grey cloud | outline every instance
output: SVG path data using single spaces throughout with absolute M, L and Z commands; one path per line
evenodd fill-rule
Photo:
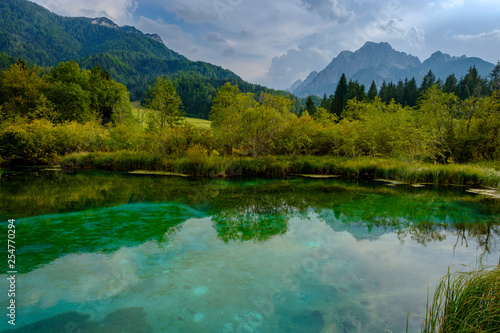
M 321 34 L 314 34 L 301 40 L 297 49 L 290 49 L 284 54 L 278 57 L 273 58 L 267 75 L 278 88 L 288 88 L 294 82 L 299 79 L 304 79 L 311 72 L 315 70 L 317 71 L 323 69 L 330 62 L 333 57 L 332 45 L 336 43 L 330 43 L 328 36 Z
M 240 32 L 240 36 L 244 38 L 252 37 L 253 35 L 252 31 L 251 31 L 247 29 L 242 28 Z
M 224 50 L 222 54 L 223 57 L 232 57 L 236 56 L 236 51 L 232 48 L 228 48 Z
M 345 23 L 351 20 L 355 16 L 353 12 L 348 10 L 339 4 L 339 0 L 301 0 L 301 4 L 310 12 L 316 13 L 321 17 L 326 20 L 333 21 L 340 23 Z
M 403 29 L 400 28 L 399 23 L 403 20 L 399 19 L 390 19 L 388 21 L 378 25 L 378 28 L 388 34 L 402 34 L 403 30 Z
M 214 10 L 210 8 L 211 9 L 201 6 L 194 6 L 178 5 L 173 8 L 173 10 L 177 16 L 186 22 L 189 23 L 197 24 L 214 21 L 215 20 L 219 20 L 219 18 Z
M 214 32 L 210 32 L 204 36 L 204 40 L 209 43 L 212 44 L 226 44 L 226 40 L 218 33 Z

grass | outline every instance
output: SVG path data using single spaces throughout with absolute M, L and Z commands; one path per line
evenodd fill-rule
M 428 333 L 439 332 L 500 332 L 500 262 L 499 266 L 492 269 L 481 267 L 470 272 L 457 272 L 453 274 L 449 272 L 441 281 L 437 286 L 434 297 L 431 304 L 427 306 L 427 311 L 426 318 L 422 327 L 422 332 Z
M 200 176 L 241 176 L 284 177 L 297 174 L 320 175 L 337 175 L 345 178 L 356 179 L 366 178 L 371 179 L 378 178 L 398 181 L 413 184 L 427 183 L 445 185 L 476 185 L 500 189 L 500 171 L 490 167 L 476 164 L 455 164 L 445 165 L 405 161 L 394 159 L 370 158 L 351 158 L 327 156 L 268 156 L 259 158 L 241 157 L 207 156 L 196 154 L 192 156 L 158 156 L 149 152 L 119 151 L 116 152 L 76 153 L 61 158 L 61 164 L 70 167 L 116 170 L 144 170 L 165 171 Z
M 137 119 L 141 120 L 143 123 L 147 113 L 151 112 L 155 112 L 152 110 L 141 106 L 139 101 L 134 101 L 136 102 L 131 102 L 133 116 Z M 192 125 L 196 128 L 205 129 L 209 129 L 210 127 L 211 121 L 203 119 L 187 117 L 186 116 L 185 121 L 188 123 Z

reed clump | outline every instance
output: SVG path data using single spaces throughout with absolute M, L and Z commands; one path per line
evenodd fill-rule
M 498 267 L 493 268 L 481 267 L 468 272 L 461 271 L 452 273 L 449 270 L 447 275 L 441 280 L 436 289 L 431 304 L 427 304 L 427 311 L 425 320 L 422 326 L 422 332 L 426 333 L 443 332 L 500 332 L 500 262 Z
M 243 157 L 221 156 L 214 152 L 210 152 L 199 144 L 188 149 L 187 154 L 177 155 L 158 154 L 157 152 L 124 150 L 108 152 L 78 152 L 61 157 L 58 161 L 64 166 L 82 168 L 91 168 L 111 170 L 144 170 L 167 171 L 205 177 L 244 176 L 273 177 L 284 177 L 295 174 L 339 175 L 345 178 L 356 179 L 363 178 L 367 179 L 380 178 L 399 181 L 412 184 L 419 183 L 427 183 L 445 185 L 478 185 L 500 189 L 500 171 L 487 165 L 471 164 L 436 164 L 402 160 L 364 157 L 352 158 L 329 156 L 265 156 L 257 158 Z

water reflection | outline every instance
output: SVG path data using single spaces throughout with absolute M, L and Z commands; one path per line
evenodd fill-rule
M 4 171 L 0 180 L 0 216 L 5 221 L 10 218 L 22 218 L 18 223 L 18 253 L 26 257 L 19 266 L 20 272 L 27 272 L 67 254 L 100 251 L 106 252 L 115 251 L 124 245 L 140 244 L 148 241 L 167 242 L 181 227 L 188 218 L 210 216 L 213 227 L 219 238 L 226 243 L 238 241 L 261 242 L 288 233 L 290 217 L 307 217 L 310 212 L 317 212 L 333 230 L 348 232 L 358 239 L 379 237 L 388 233 L 395 233 L 403 244 L 408 238 L 424 245 L 434 242 L 441 242 L 450 237 L 456 238 L 455 247 L 468 247 L 471 242 L 477 244 L 483 254 L 498 250 L 500 231 L 500 200 L 467 193 L 464 188 L 414 188 L 402 185 L 394 189 L 371 181 L 361 184 L 338 180 L 256 180 L 224 181 L 155 177 L 139 177 L 121 173 L 83 172 L 73 175 L 51 171 L 40 171 L 36 173 L 19 173 Z
M 90 315 L 72 311 L 56 315 L 50 318 L 42 320 L 33 324 L 29 324 L 17 329 L 5 331 L 11 333 L 29 333 L 33 332 L 44 333 L 67 332 L 96 333 L 121 333 L 125 332 L 142 333 L 149 333 L 154 332 L 152 328 L 146 320 L 146 314 L 143 308 L 125 308 L 113 312 L 108 315 L 100 322 L 90 320 Z
M 146 316 L 136 319 L 155 332 L 301 332 L 306 331 L 356 332 L 405 331 L 407 306 L 411 305 L 410 332 L 418 332 L 425 309 L 428 284 L 439 280 L 450 264 L 469 263 L 475 259 L 477 252 L 460 246 L 453 254 L 454 241 L 447 230 L 442 242 L 430 242 L 425 247 L 408 237 L 402 246 L 397 234 L 387 231 L 378 233 L 379 227 L 373 227 L 369 233 L 365 225 L 358 229 L 354 226 L 348 227 L 343 218 L 324 211 L 319 214 L 312 211 L 305 215 L 289 216 L 286 233 L 261 241 L 223 241 L 214 226 L 213 217 L 189 218 L 162 243 L 155 239 L 135 244 L 124 244 L 115 251 L 69 253 L 22 275 L 22 287 L 18 296 L 18 314 L 29 329 L 39 325 L 55 328 L 59 320 L 74 320 L 75 312 L 81 317 L 77 322 L 82 331 L 98 332 L 103 323 L 119 323 L 128 308 L 142 309 Z M 116 332 L 126 331 L 123 327 L 116 327 Z M 471 247 L 478 245 L 471 239 Z

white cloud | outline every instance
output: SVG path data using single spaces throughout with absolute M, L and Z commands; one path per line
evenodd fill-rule
M 464 4 L 464 0 L 446 0 L 439 3 L 440 8 L 444 10 L 448 10 L 453 8 L 463 6 Z
M 131 20 L 132 14 L 138 6 L 137 1 L 133 0 L 87 0 L 83 1 L 65 0 L 32 0 L 35 2 L 60 15 L 69 16 L 102 17 L 107 17 L 119 25 L 128 24 Z
M 475 34 L 476 35 L 470 34 L 463 34 L 455 35 L 453 38 L 457 40 L 466 41 L 482 41 L 480 40 L 487 41 L 500 41 L 500 29 L 495 29 L 492 31 L 483 33 Z
M 159 34 L 167 47 L 183 55 L 189 54 L 193 55 L 197 54 L 198 50 L 193 36 L 183 31 L 178 25 L 168 24 L 160 20 L 152 20 L 143 16 L 142 15 L 137 23 L 137 28 L 144 32 L 155 33 Z
M 496 0 L 478 0 L 474 1 L 456 0 L 391 0 L 387 1 L 365 0 L 276 0 L 272 1 L 254 0 L 109 0 L 32 0 L 62 15 L 73 16 L 108 17 L 120 25 L 133 25 L 144 32 L 158 33 L 168 47 L 192 60 L 202 60 L 227 68 L 249 81 L 274 87 L 287 87 L 297 79 L 304 78 L 313 70 L 321 70 L 342 50 L 355 51 L 367 41 L 389 42 L 395 49 L 416 55 L 423 59 L 438 50 L 457 56 L 471 51 L 470 45 L 473 40 L 475 55 L 496 63 L 500 49 L 500 31 L 498 25 L 500 10 Z
M 333 58 L 335 45 L 326 34 L 313 34 L 301 40 L 297 48 L 290 49 L 283 55 L 274 57 L 271 62 L 271 65 L 267 74 L 268 78 L 279 88 L 288 88 L 294 82 L 299 79 L 304 79 L 313 71 L 319 71 L 326 67 Z

